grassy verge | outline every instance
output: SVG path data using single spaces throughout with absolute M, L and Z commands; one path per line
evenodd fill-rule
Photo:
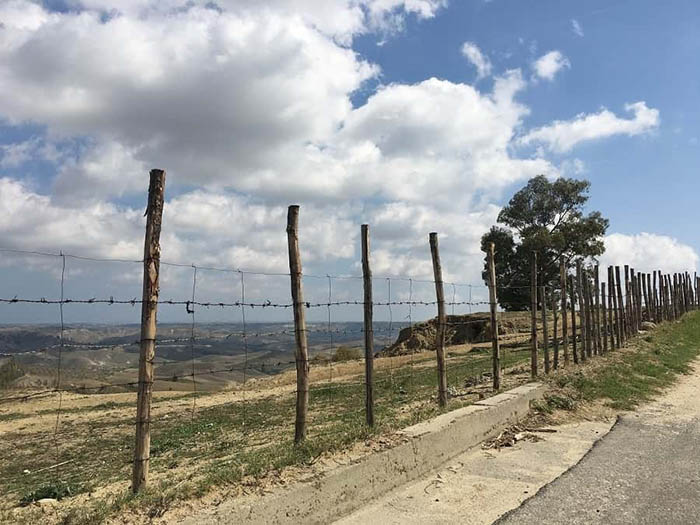
M 337 451 L 431 417 L 441 412 L 435 401 L 436 377 L 433 354 L 422 354 L 412 364 L 377 371 L 375 375 L 376 427 L 368 428 L 364 421 L 364 387 L 361 376 L 350 379 L 319 382 L 311 385 L 308 439 L 300 446 L 293 445 L 294 393 L 210 406 L 160 417 L 156 410 L 153 415 L 151 453 L 152 488 L 135 497 L 123 490 L 105 493 L 101 487 L 129 480 L 133 437 L 132 418 L 110 414 L 119 404 L 97 405 L 105 413 L 70 422 L 74 410 L 65 411 L 58 435 L 50 431 L 33 433 L 30 440 L 19 432 L 7 436 L 18 445 L 11 450 L 0 451 L 0 489 L 17 503 L 27 504 L 41 497 L 62 497 L 68 500 L 62 524 L 96 523 L 127 509 L 149 518 L 160 515 L 176 500 L 204 495 L 213 488 L 249 482 L 290 466 L 313 464 L 319 456 Z M 469 394 L 477 378 L 491 370 L 490 349 L 448 355 L 448 381 L 452 397 L 447 410 L 457 408 L 478 399 L 478 394 Z M 527 362 L 530 353 L 508 350 L 503 365 L 510 367 Z M 34 507 L 30 506 L 23 515 L 30 521 Z M 94 407 L 85 407 L 84 412 L 97 413 Z
M 550 379 L 553 389 L 546 397 L 546 402 L 537 406 L 541 412 L 549 413 L 557 409 L 573 410 L 583 402 L 600 402 L 615 410 L 631 410 L 641 403 L 652 399 L 666 388 L 674 383 L 680 374 L 691 372 L 690 363 L 700 355 L 700 312 L 692 312 L 683 317 L 679 322 L 662 324 L 652 332 L 637 338 L 627 347 L 593 359 L 586 365 L 558 372 Z

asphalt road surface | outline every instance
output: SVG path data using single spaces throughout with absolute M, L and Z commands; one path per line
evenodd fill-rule
M 697 372 L 693 376 L 685 377 L 680 384 L 660 400 L 634 413 L 624 415 L 607 435 L 575 466 L 496 523 L 503 524 L 700 524 L 700 377 Z

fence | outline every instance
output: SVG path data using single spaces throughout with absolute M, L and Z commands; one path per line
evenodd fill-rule
M 52 383 L 45 388 L 6 393 L 0 404 L 29 410 L 0 414 L 0 422 L 10 421 L 6 436 L 22 445 L 0 454 L 5 491 L 37 498 L 49 472 L 53 489 L 74 493 L 89 490 L 91 483 L 118 484 L 131 466 L 131 488 L 135 493 L 147 484 L 154 466 L 161 481 L 175 470 L 188 472 L 202 483 L 231 481 L 301 460 L 312 461 L 321 453 L 424 418 L 449 405 L 465 404 L 505 385 L 504 373 L 530 369 L 532 377 L 570 363 L 577 364 L 622 346 L 647 322 L 671 321 L 698 306 L 698 279 L 687 274 L 638 273 L 625 266 L 624 289 L 619 267 L 609 268 L 606 282 L 600 282 L 598 266 L 585 267 L 579 262 L 572 276 L 561 260 L 559 283 L 538 283 L 537 257 L 533 253 L 531 283 L 497 285 L 494 248 L 487 253 L 489 286 L 444 282 L 437 232 L 428 236 L 434 278 L 422 280 L 407 276 L 379 277 L 372 275 L 369 225 L 361 226 L 362 276 L 304 275 L 299 248 L 299 206 L 289 206 L 287 226 L 289 273 L 269 273 L 160 261 L 160 241 L 165 172 L 153 169 L 149 189 L 144 259 L 136 261 L 3 249 L 4 255 L 58 261 L 59 297 L 21 297 L 10 294 L 0 300 L 8 308 L 45 306 L 58 309 L 59 330 L 57 341 L 39 341 L 34 353 L 56 358 Z M 125 287 L 117 284 L 116 295 L 82 298 L 67 295 L 67 273 L 73 264 L 142 266 L 143 274 L 141 298 L 119 295 Z M 79 329 L 66 322 L 67 311 L 106 308 L 111 319 L 115 307 L 131 309 L 142 307 L 139 337 L 120 333 L 96 342 L 79 341 Z M 96 351 L 110 352 L 125 359 L 138 347 L 138 377 L 89 378 L 81 386 L 67 379 L 75 359 L 90 359 Z M 521 314 L 497 311 L 498 295 L 512 288 L 530 291 L 529 322 Z M 166 272 L 191 272 L 191 288 L 186 298 L 163 298 L 160 282 L 173 280 Z M 158 309 L 184 310 L 189 326 L 156 323 Z M 346 361 L 332 359 L 348 341 L 363 345 L 365 355 Z M 236 314 L 236 330 L 211 324 L 203 336 L 202 321 L 214 311 L 229 321 Z M 478 329 L 486 346 L 447 349 L 449 342 L 472 340 Z M 435 357 L 414 351 L 421 336 L 435 347 Z M 361 326 L 332 320 L 336 313 L 362 319 Z M 261 323 L 260 312 L 274 315 L 274 325 Z M 223 377 L 231 379 L 224 390 L 211 383 Z M 172 394 L 164 385 L 183 387 L 185 394 Z M 465 315 L 488 305 L 488 315 Z M 92 286 L 89 270 L 83 268 L 79 274 Z M 427 325 L 416 320 L 435 315 L 437 320 Z M 94 405 L 94 393 L 110 400 Z M 286 341 L 293 353 L 276 350 Z M 201 353 L 207 344 L 219 354 Z M 161 351 L 174 358 L 159 361 Z M 379 310 L 387 321 L 374 320 Z M 260 296 L 271 288 L 278 295 Z M 284 286 L 292 301 L 280 294 Z M 35 428 L 20 426 L 29 420 Z M 136 406 L 136 418 L 128 414 Z

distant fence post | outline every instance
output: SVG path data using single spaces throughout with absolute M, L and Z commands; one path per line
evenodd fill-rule
M 565 364 L 569 365 L 568 336 L 567 305 L 567 278 L 566 263 L 562 255 L 560 263 L 560 276 L 561 298 L 562 324 L 562 340 L 564 359 Z
M 445 363 L 445 341 L 446 319 L 445 309 L 444 292 L 438 242 L 438 236 L 436 232 L 430 232 L 429 237 L 433 266 L 438 311 L 436 345 L 436 349 L 438 380 L 438 402 L 441 407 L 447 406 L 447 381 Z
M 595 303 L 595 332 L 597 353 L 602 355 L 603 351 L 601 333 L 601 295 L 599 269 L 599 264 L 596 264 L 594 268 Z
M 553 367 L 555 370 L 559 368 L 559 339 L 557 335 L 558 327 L 558 306 L 556 296 L 554 292 L 552 292 L 551 297 L 552 305 L 553 327 L 553 335 L 552 339 L 553 349 Z
M 550 374 L 550 359 L 548 335 L 547 310 L 547 301 L 546 286 L 540 286 L 541 307 L 543 342 L 544 364 L 544 370 L 545 374 Z
M 288 209 L 287 226 L 288 248 L 292 299 L 295 328 L 295 356 L 297 376 L 295 433 L 295 443 L 299 443 L 305 439 L 306 431 L 309 391 L 309 363 L 302 281 L 302 267 L 298 241 L 298 227 L 299 205 L 291 205 Z
M 615 278 L 617 297 L 616 314 L 618 319 L 616 324 L 617 334 L 617 345 L 619 349 L 625 342 L 626 340 L 625 318 L 624 311 L 624 304 L 622 292 L 620 267 L 615 265 Z
M 608 312 L 606 306 L 606 283 L 602 281 L 601 286 L 601 302 L 603 323 L 602 332 L 602 353 L 608 353 L 608 328 L 609 330 L 608 321 Z
M 538 358 L 537 354 L 538 350 L 537 331 L 537 263 L 537 253 L 533 250 L 531 257 L 531 375 L 534 379 L 538 374 Z
M 576 311 L 576 288 L 573 274 L 569 277 L 569 281 L 571 313 L 571 338 L 573 362 L 575 364 L 579 363 L 577 344 L 577 334 Z
M 151 401 L 153 380 L 153 363 L 155 356 L 155 343 L 157 328 L 157 310 L 159 295 L 160 239 L 164 199 L 165 179 L 165 170 L 154 169 L 150 171 L 144 253 L 144 265 L 139 366 L 135 444 L 132 477 L 132 490 L 135 494 L 147 483 L 149 474 Z
M 586 324 L 586 312 L 585 303 L 586 303 L 584 287 L 583 286 L 583 281 L 581 261 L 577 261 L 576 266 L 576 279 L 577 281 L 576 292 L 578 296 L 579 310 L 579 331 L 581 335 L 580 338 L 580 361 L 585 362 L 587 358 L 587 347 L 586 340 L 588 328 Z
M 497 303 L 496 273 L 495 270 L 495 244 L 490 242 L 488 256 L 489 278 L 488 282 L 489 288 L 490 316 L 492 343 L 492 363 L 493 389 L 497 391 L 500 387 L 501 378 L 499 337 Z
M 369 257 L 370 250 L 369 231 L 369 225 L 365 224 L 361 226 L 361 240 L 362 262 L 364 294 L 364 316 L 365 362 L 366 418 L 366 422 L 368 426 L 374 426 L 373 379 L 373 356 L 374 352 L 373 327 L 373 309 L 372 276 Z

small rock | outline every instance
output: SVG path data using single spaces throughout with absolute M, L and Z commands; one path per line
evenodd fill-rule
M 58 504 L 58 500 L 53 498 L 43 498 L 36 501 L 36 504 L 43 507 L 44 506 L 50 506 Z
M 656 324 L 650 321 L 643 321 L 641 325 L 641 329 L 645 331 L 652 330 L 656 328 Z

